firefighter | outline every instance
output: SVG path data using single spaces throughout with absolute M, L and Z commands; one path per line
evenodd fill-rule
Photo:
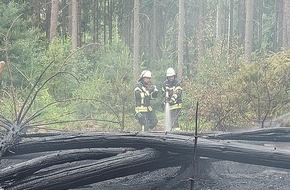
M 180 130 L 178 119 L 182 106 L 182 89 L 180 84 L 176 76 L 176 73 L 174 69 L 170 67 L 170 68 L 167 69 L 166 74 L 166 79 L 163 84 L 162 88 L 164 104 L 168 103 L 169 104 L 170 116 L 170 129 L 173 130 Z
M 5 66 L 5 62 L 4 61 L 0 61 L 0 75 L 3 71 Z
M 150 101 L 153 99 L 157 98 L 158 92 L 158 90 L 155 85 L 151 84 L 151 79 L 152 75 L 150 71 L 148 70 L 144 70 L 141 74 L 138 80 L 138 82 L 136 86 L 134 91 L 136 104 L 135 107 L 135 116 L 138 121 L 141 125 L 142 129 L 142 131 L 148 131 L 155 128 L 158 122 L 158 120 L 155 112 L 151 106 Z

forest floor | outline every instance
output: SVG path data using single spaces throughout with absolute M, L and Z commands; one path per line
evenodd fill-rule
M 197 176 L 198 179 L 195 183 L 192 189 L 197 190 L 289 190 L 290 186 L 290 170 L 245 164 L 227 161 L 210 160 L 206 162 L 203 171 L 207 171 L 200 176 Z M 123 190 L 166 190 L 165 183 L 174 178 L 178 169 L 179 168 L 168 168 L 152 172 L 147 172 L 126 177 L 110 180 L 84 187 L 78 189 L 85 190 L 91 190 L 95 189 L 106 190 L 116 190 L 114 189 Z M 183 179 L 178 185 L 171 189 L 178 190 L 191 190 L 191 185 L 189 179 Z
M 180 180 L 179 184 L 171 189 L 178 190 L 256 190 L 289 190 L 290 184 L 290 170 L 284 169 L 261 166 L 240 163 L 228 161 L 222 161 L 210 159 L 204 159 L 200 161 L 198 172 L 196 176 L 197 180 L 194 184 L 194 187 L 191 189 L 190 181 L 186 178 Z M 171 167 L 150 172 L 146 172 L 105 181 L 85 186 L 77 189 L 80 190 L 155 190 L 167 190 L 166 184 L 171 180 L 175 178 L 179 169 L 178 167 Z M 3 159 L 1 163 L 2 167 L 9 165 L 11 166 L 14 163 L 18 163 L 25 159 L 23 154 L 23 158 L 13 159 Z

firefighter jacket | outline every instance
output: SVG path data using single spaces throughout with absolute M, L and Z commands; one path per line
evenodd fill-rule
M 153 110 L 150 104 L 150 101 L 153 99 L 157 98 L 158 91 L 155 85 L 146 85 L 141 81 L 137 83 L 137 84 L 134 91 L 135 95 L 135 100 L 136 104 L 135 107 L 135 111 L 136 113 L 140 113 L 149 112 Z
M 172 80 L 174 81 L 170 81 L 168 80 L 164 81 L 162 88 L 163 96 L 165 102 L 168 101 L 170 106 L 169 107 L 170 110 L 179 109 L 182 107 L 182 89 L 180 84 L 178 80 L 176 79 Z M 168 97 L 166 97 L 166 90 L 168 93 Z

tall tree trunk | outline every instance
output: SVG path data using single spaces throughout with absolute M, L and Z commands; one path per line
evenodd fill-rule
M 152 50 L 151 54 L 152 52 L 153 61 L 155 61 L 157 56 L 156 57 L 157 51 L 157 28 L 156 30 L 157 22 L 157 3 L 158 5 L 157 1 L 159 0 L 154 0 L 153 5 L 153 24 L 152 28 L 153 26 L 152 33 L 152 49 L 150 50 Z
M 282 49 L 280 48 L 283 47 L 283 0 L 277 0 L 275 1 L 276 5 L 276 33 L 275 37 L 274 46 L 273 48 L 275 52 L 276 52 Z
M 113 34 L 113 8 L 114 4 L 112 0 L 108 0 L 108 15 L 109 31 L 109 43 L 112 44 Z
M 93 42 L 96 43 L 97 43 L 96 40 L 96 21 L 97 7 L 97 3 L 96 1 L 98 0 L 93 0 L 93 4 L 92 11 L 93 19 L 92 17 L 93 21 L 93 25 L 92 29 L 94 30 L 92 30 L 93 36 L 92 34 L 93 38 Z
M 77 46 L 80 47 L 82 46 L 83 42 L 82 33 L 84 33 L 81 26 L 82 16 L 82 2 L 84 1 L 77 0 Z
M 60 12 L 62 13 L 61 16 L 61 24 L 60 22 L 61 28 L 61 33 L 62 37 L 67 38 L 68 33 L 67 32 L 67 19 L 68 11 L 67 4 L 66 0 L 62 0 L 61 3 L 61 8 L 59 9 L 63 10 Z
M 141 20 L 143 19 L 140 19 L 140 36 L 143 36 L 140 39 L 141 42 L 139 42 L 141 51 L 144 56 L 149 58 L 149 63 L 153 61 L 152 60 L 151 51 L 150 52 L 151 48 L 152 41 L 151 34 L 151 22 L 149 22 L 149 19 L 143 17 L 141 17 L 145 19 Z M 148 67 L 149 68 L 151 68 L 151 65 L 149 64 Z
M 196 28 L 196 35 L 195 44 L 197 44 L 196 53 L 196 59 L 198 63 L 200 59 L 201 56 L 202 58 L 202 54 L 204 47 L 204 40 L 203 36 L 204 30 L 204 18 L 206 3 L 207 3 L 206 0 L 197 0 L 197 12 L 196 19 L 197 17 Z
M 223 9 L 223 5 L 222 1 L 224 0 L 218 0 L 217 9 L 216 24 L 216 40 L 219 44 L 222 38 L 221 35 L 222 37 L 222 17 Z
M 34 14 L 34 16 L 33 20 L 34 18 L 33 22 L 35 23 L 33 23 L 35 27 L 40 27 L 41 25 L 41 17 L 40 8 L 41 10 L 40 1 L 38 0 L 32 0 L 32 14 Z
M 104 40 L 103 38 L 104 45 L 105 47 L 107 39 L 105 38 L 107 38 L 106 31 L 107 30 L 106 27 L 107 20 L 108 18 L 106 12 L 107 8 L 106 10 L 106 4 L 107 0 L 104 0 L 104 7 L 103 11 L 104 9 L 103 13 L 104 17 L 103 20 L 104 18 L 103 24 L 104 22 L 103 27 L 103 36 Z
M 262 48 L 263 40 L 263 17 L 265 4 L 264 6 L 264 0 L 260 1 L 255 1 L 254 3 L 254 7 L 258 7 L 255 10 L 255 16 L 254 14 L 255 21 L 254 28 L 255 34 L 257 34 L 255 38 L 257 39 L 257 47 L 259 47 L 262 51 L 263 47 Z
M 234 9 L 233 4 L 233 0 L 229 0 L 229 7 L 228 22 L 228 46 L 227 44 L 228 56 L 227 55 L 228 59 L 231 52 L 232 45 L 233 33 L 233 11 Z
M 52 0 L 51 3 L 51 11 L 50 26 L 50 30 L 49 37 L 51 43 L 54 37 L 55 38 L 57 36 L 57 32 L 58 16 L 58 0 Z
M 95 7 L 94 10 L 94 36 L 93 34 L 94 38 L 94 43 L 98 44 L 97 45 L 97 49 L 98 48 L 100 44 L 99 43 L 99 18 L 100 20 L 99 16 L 100 18 L 99 10 L 100 4 L 99 0 L 94 0 Z
M 134 42 L 133 59 L 133 74 L 134 80 L 137 80 L 138 76 L 139 58 L 139 43 L 140 25 L 139 19 L 140 9 L 140 1 L 138 0 L 134 0 Z
M 133 33 L 133 16 L 132 11 L 134 8 L 134 0 L 118 0 L 117 3 L 116 7 L 118 7 L 118 13 L 119 11 L 118 18 L 118 26 L 120 33 L 121 38 L 123 39 L 125 43 L 132 51 L 133 53 L 133 42 L 132 44 L 133 37 L 131 36 Z
M 284 28 L 283 37 L 283 45 L 284 47 L 288 47 L 289 46 L 290 38 L 290 1 L 288 0 L 284 0 L 284 11 L 283 20 L 284 25 L 283 30 Z
M 244 44 L 245 40 L 244 42 L 245 36 L 245 25 L 246 17 L 245 4 L 245 0 L 239 0 L 238 3 L 238 8 L 239 6 L 238 13 L 238 30 L 239 42 L 241 45 Z
M 69 1 L 68 4 L 68 27 L 67 25 L 68 29 L 68 34 L 71 38 L 72 36 L 72 1 Z
M 178 38 L 178 59 L 177 74 L 180 79 L 182 79 L 183 75 L 183 64 L 184 58 L 183 60 L 184 48 L 184 42 L 185 34 L 184 30 L 185 20 L 185 9 L 184 4 L 185 6 L 185 0 L 179 0 L 179 14 L 178 21 L 179 19 Z
M 245 35 L 245 53 L 246 59 L 249 63 L 251 61 L 251 57 L 253 42 L 253 4 L 253 0 L 246 0 L 246 23 L 245 30 L 246 28 Z
M 73 0 L 71 1 L 72 13 L 72 18 L 71 16 L 72 24 L 72 33 L 71 31 L 72 35 L 71 37 L 72 41 L 72 50 L 76 50 L 78 46 L 78 23 L 77 14 L 78 4 L 77 0 Z

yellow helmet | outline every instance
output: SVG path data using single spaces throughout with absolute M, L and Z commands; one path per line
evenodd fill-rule
M 174 69 L 170 67 L 170 68 L 167 69 L 166 76 L 168 77 L 172 76 L 175 76 L 176 74 Z
M 143 77 L 152 78 L 152 74 L 149 70 L 146 70 L 142 71 L 142 72 L 138 80 L 139 81 L 143 78 L 145 78 Z

